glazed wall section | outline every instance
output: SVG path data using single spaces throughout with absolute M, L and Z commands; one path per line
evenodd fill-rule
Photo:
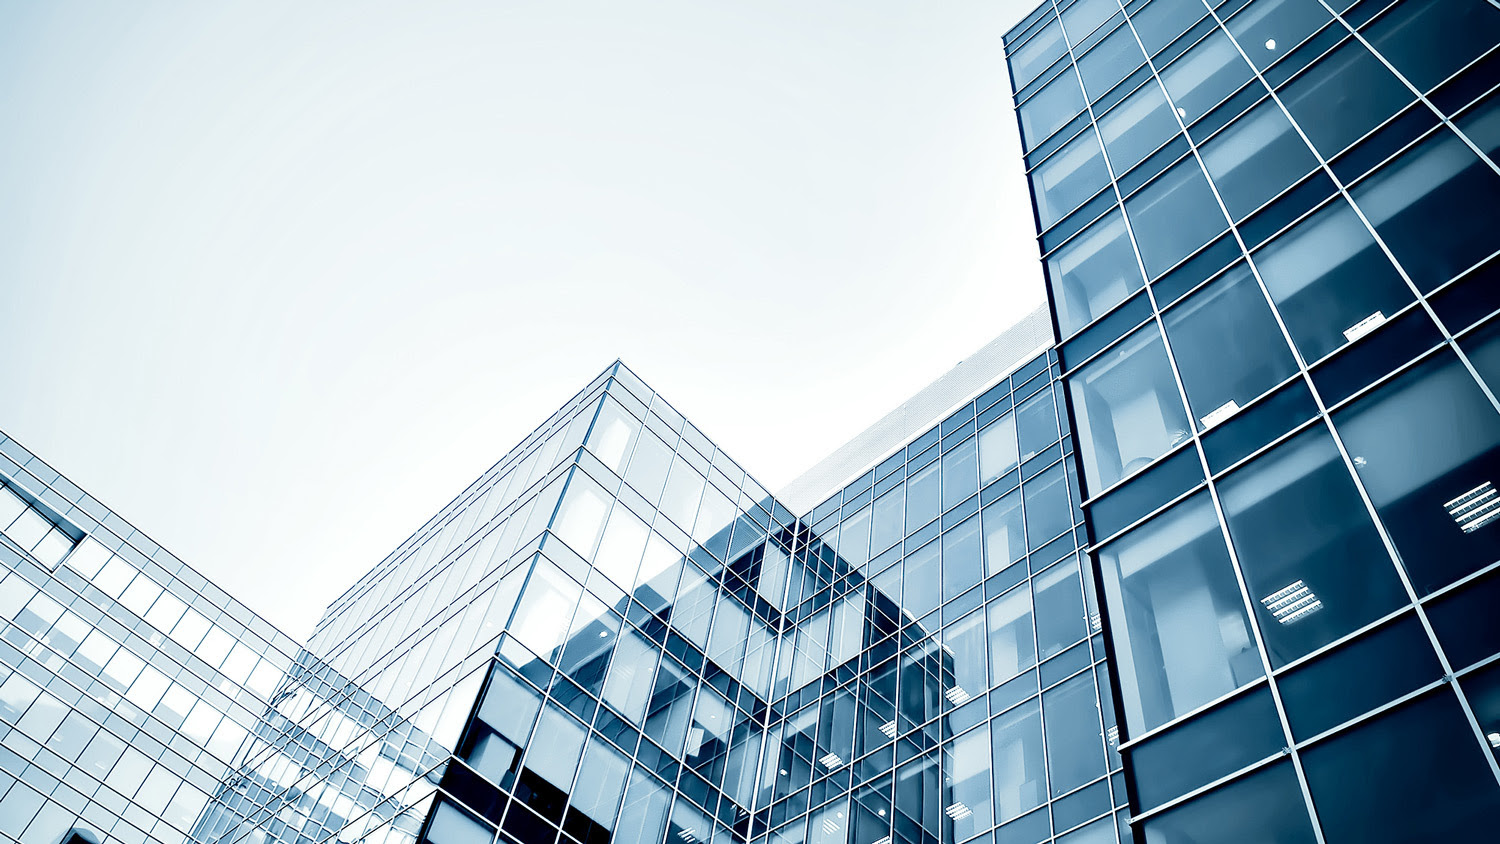
M 1500 535 L 1494 477 L 1500 467 L 1500 324 L 1496 324 L 1500 123 L 1500 8 L 1468 0 L 1322 1 L 1081 0 L 1042 6 L 1006 38 L 1071 416 L 1076 420 L 1087 519 L 1118 685 L 1137 836 L 1145 842 L 1241 842 L 1246 827 L 1285 841 L 1473 840 L 1500 803 L 1498 639 L 1484 609 L 1495 597 Z

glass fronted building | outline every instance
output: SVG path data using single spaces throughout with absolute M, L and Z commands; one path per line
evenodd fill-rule
M 1101 583 L 1137 840 L 1154 843 L 1488 841 L 1500 800 L 1500 662 L 1497 474 L 1500 470 L 1500 256 L 1500 97 L 1500 8 L 1481 0 L 1136 0 L 1045 3 L 1005 38 L 1079 459 L 1090 554 Z

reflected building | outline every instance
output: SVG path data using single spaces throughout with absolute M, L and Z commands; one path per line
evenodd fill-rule
M 1136 840 L 1157 843 L 1487 841 L 1499 803 L 1500 682 L 1493 608 L 1500 593 L 1500 506 L 1494 486 L 1500 467 L 1500 342 L 1497 208 L 1500 204 L 1500 7 L 1471 0 L 1304 2 L 1297 0 L 1083 0 L 1044 4 L 1005 37 L 1080 467 L 1090 553 L 1102 586 Z

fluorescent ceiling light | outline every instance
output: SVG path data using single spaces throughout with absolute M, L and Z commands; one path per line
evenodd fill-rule
M 1289 624 L 1306 617 L 1322 608 L 1323 604 L 1301 579 L 1261 599 L 1261 603 L 1272 613 L 1274 618 L 1282 624 Z
M 1465 533 L 1470 533 L 1500 518 L 1500 495 L 1491 482 L 1486 482 L 1445 503 L 1444 508 Z

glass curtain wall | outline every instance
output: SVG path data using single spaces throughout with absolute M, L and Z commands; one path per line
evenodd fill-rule
M 1085 512 L 1119 690 L 1136 840 L 1151 842 L 1480 840 L 1500 800 L 1500 711 L 1495 705 L 1497 649 L 1483 602 L 1500 595 L 1500 494 L 1494 487 L 1500 439 L 1500 295 L 1500 229 L 1492 224 L 1500 199 L 1500 7 L 1472 0 L 1227 0 L 1081 0 L 1044 4 L 1005 37 L 1071 415 L 1075 419 Z M 1404 808 L 1391 814 L 1367 811 L 1387 798 Z

